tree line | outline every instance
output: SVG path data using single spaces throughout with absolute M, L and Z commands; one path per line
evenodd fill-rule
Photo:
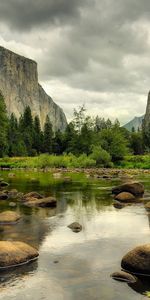
M 66 153 L 71 153 L 77 156 L 83 153 L 90 156 L 97 161 L 97 164 L 102 163 L 109 166 L 111 162 L 116 162 L 122 160 L 125 155 L 130 154 L 140 155 L 149 150 L 150 144 L 150 133 L 149 136 L 149 142 L 143 130 L 136 132 L 130 132 L 126 129 L 120 126 L 119 120 L 112 122 L 99 117 L 93 118 L 87 115 L 84 106 L 80 107 L 78 111 L 74 109 L 74 118 L 67 126 L 65 132 L 58 131 L 54 133 L 49 117 L 47 115 L 43 130 L 41 129 L 39 117 L 38 116 L 32 117 L 32 113 L 30 108 L 28 105 L 19 119 L 13 114 L 8 118 L 4 98 L 0 92 L 0 157 L 7 156 L 13 157 L 14 156 L 35 156 L 44 153 L 59 155 Z

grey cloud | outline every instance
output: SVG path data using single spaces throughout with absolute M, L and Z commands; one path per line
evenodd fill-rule
M 62 23 L 66 23 L 78 16 L 80 7 L 83 5 L 84 0 L 70 0 L 72 1 L 64 0 L 10 0 L 6 0 L 4 1 L 0 1 L 0 20 L 9 25 L 15 28 L 20 31 L 23 30 L 27 30 L 39 26 L 46 24 L 53 24 L 58 25 Z

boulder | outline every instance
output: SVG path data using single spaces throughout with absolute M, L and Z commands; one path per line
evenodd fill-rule
M 82 229 L 82 224 L 81 226 L 78 222 L 74 222 L 69 225 L 67 226 L 74 232 L 80 232 Z
M 0 200 L 7 200 L 8 198 L 8 194 L 4 192 L 0 192 Z
M 148 211 L 150 211 L 150 201 L 145 204 L 145 209 Z
M 16 223 L 21 217 L 18 213 L 11 211 L 5 211 L 1 213 L 0 214 L 0 224 Z
M 118 271 L 120 272 L 115 272 L 112 274 L 111 275 L 112 278 L 116 280 L 125 282 L 130 283 L 135 283 L 137 280 L 137 278 L 131 274 L 128 273 L 123 271 Z
M 127 253 L 123 258 L 121 262 L 121 265 L 123 269 L 132 273 L 144 275 L 149 274 L 150 276 L 150 244 L 145 244 L 147 245 L 142 245 L 135 248 Z
M 0 184 L 0 188 L 5 187 L 9 185 L 7 182 L 3 181 L 1 181 Z
M 16 189 L 10 189 L 12 190 L 8 191 L 8 197 L 11 198 L 17 198 L 19 193 L 18 192 Z
M 115 196 L 115 200 L 117 200 L 123 202 L 131 202 L 135 200 L 135 196 L 132 194 L 128 192 L 123 192 L 119 193 L 119 194 Z
M 34 198 L 29 198 L 31 199 L 27 198 L 27 199 L 24 203 L 25 206 L 32 207 L 56 207 L 57 203 L 57 200 L 53 197 L 48 197 L 40 199 Z
M 132 182 L 130 183 L 126 183 L 117 187 L 113 188 L 112 191 L 113 194 L 117 195 L 123 192 L 127 192 L 133 194 L 135 196 L 140 196 L 144 194 L 144 188 L 143 184 L 142 184 L 138 182 Z
M 37 259 L 38 255 L 39 255 L 37 250 L 25 243 L 16 241 L 10 242 L 12 241 L 0 241 L 0 269 L 4 269 L 12 267 L 15 267 L 24 264 L 26 264 L 33 260 Z
M 30 192 L 24 195 L 23 198 L 24 201 L 28 201 L 33 198 L 37 199 L 41 199 L 44 197 L 38 193 L 33 191 L 34 192 Z
M 118 201 L 114 201 L 113 204 L 114 207 L 118 209 L 121 209 L 125 207 L 127 205 L 124 203 L 122 203 Z

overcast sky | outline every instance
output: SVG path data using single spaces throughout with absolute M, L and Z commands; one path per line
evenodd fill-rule
M 84 103 L 88 112 L 92 115 L 99 115 L 104 117 L 114 119 L 118 117 L 122 124 L 134 117 L 144 114 L 147 100 L 147 94 L 150 88 L 150 0 L 4 0 L 0 0 L 0 45 L 8 48 L 18 53 L 38 61 L 39 80 L 49 95 L 63 108 L 67 118 L 71 119 L 73 109 L 79 107 Z

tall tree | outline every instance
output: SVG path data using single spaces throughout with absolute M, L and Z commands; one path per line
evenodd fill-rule
M 6 154 L 7 150 L 8 142 L 7 137 L 8 121 L 7 115 L 5 101 L 4 103 L 4 98 L 1 92 L 0 93 L 0 157 L 4 156 Z
M 46 120 L 44 125 L 43 138 L 43 151 L 44 153 L 48 153 L 50 154 L 52 153 L 53 141 L 53 134 L 52 125 L 50 121 L 49 117 L 47 114 Z
M 22 138 L 26 147 L 28 155 L 33 155 L 33 125 L 33 121 L 30 107 L 28 106 L 27 106 L 24 111 L 24 113 L 22 117 L 20 118 L 19 125 L 20 133 L 22 134 Z
M 42 140 L 42 135 L 41 130 L 40 121 L 38 116 L 35 116 L 33 123 L 33 147 L 36 151 L 39 154 L 42 148 L 42 144 L 41 146 Z

